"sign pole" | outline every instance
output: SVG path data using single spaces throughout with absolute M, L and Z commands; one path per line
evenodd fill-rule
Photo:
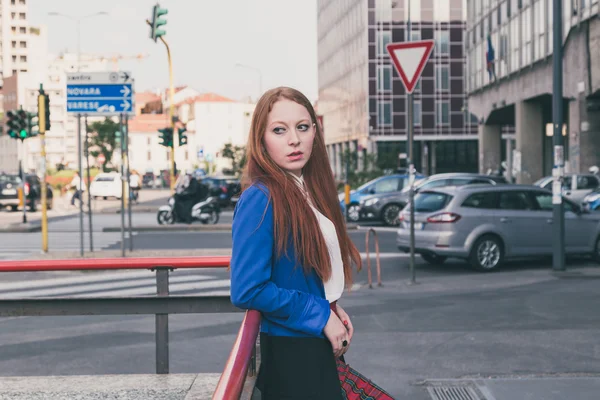
M 45 100 L 46 100 L 42 84 L 41 83 L 38 98 L 38 123 L 40 136 L 41 148 L 42 176 L 41 195 L 42 219 L 41 217 L 42 233 L 42 253 L 48 253 L 48 231 L 47 208 L 47 192 L 46 175 L 47 177 L 46 168 L 46 154 L 45 135 L 47 122 L 46 119 L 46 112 L 45 108 L 46 104 Z
M 414 114 L 413 110 L 414 104 L 412 90 L 408 94 L 408 143 L 408 158 L 407 163 L 409 167 L 409 198 L 410 220 L 410 259 L 409 263 L 411 275 L 410 284 L 416 284 L 415 256 L 415 228 L 414 191 L 414 156 L 413 152 L 414 122 Z M 408 19 L 407 28 L 407 42 L 411 41 L 412 26 L 411 22 L 410 5 L 411 2 L 409 1 Z
M 88 120 L 88 116 L 86 113 L 84 118 L 85 132 L 85 139 L 86 143 L 85 148 L 85 152 L 87 168 L 87 181 L 89 186 L 91 186 L 90 162 L 89 157 L 89 143 Z M 94 252 L 93 243 L 93 229 L 92 222 L 93 218 L 92 211 L 91 193 L 88 186 L 88 197 L 87 195 L 88 203 L 88 210 L 89 240 L 90 252 Z
M 125 144 L 126 161 L 127 167 L 127 181 L 128 195 L 132 194 L 131 193 L 130 182 L 131 174 L 130 170 L 129 149 L 129 141 L 128 118 L 128 114 L 124 114 L 124 128 L 122 137 L 124 138 Z M 132 252 L 133 250 L 132 221 L 132 200 L 129 196 L 128 207 L 128 216 L 129 238 L 129 251 Z
M 124 142 L 126 139 L 123 134 L 123 125 L 124 115 L 120 113 L 119 118 L 119 129 L 121 141 L 120 145 L 121 151 L 121 186 L 122 190 L 121 197 L 121 207 L 120 211 L 121 217 L 121 249 L 122 257 L 125 257 L 125 196 L 127 195 L 126 191 L 125 174 L 125 146 Z
M 79 195 L 78 197 L 79 207 L 80 243 L 80 256 L 83 257 L 84 255 L 84 233 L 83 202 L 83 185 L 84 179 L 82 161 L 82 147 L 81 124 L 81 115 L 79 112 L 77 115 L 77 127 L 78 135 L 77 133 L 78 149 L 78 168 L 80 180 L 79 183 L 79 187 L 75 189 Z
M 553 223 L 554 227 L 553 244 L 553 269 L 556 271 L 563 271 L 566 269 L 565 254 L 565 234 L 564 205 L 562 199 L 562 185 L 564 178 L 564 152 L 562 132 L 563 124 L 563 61 L 562 0 L 553 0 L 553 115 L 554 128 L 553 135 L 554 154 L 553 183 Z

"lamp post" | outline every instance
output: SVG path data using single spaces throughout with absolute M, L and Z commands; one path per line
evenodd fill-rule
M 81 56 L 81 20 L 97 16 L 106 16 L 110 15 L 106 12 L 102 11 L 91 14 L 82 16 L 73 16 L 57 12 L 49 12 L 47 16 L 59 16 L 67 18 L 72 20 L 76 22 L 77 36 L 77 72 L 80 72 Z
M 235 66 L 239 68 L 244 68 L 249 69 L 254 71 L 258 74 L 259 82 L 259 97 L 261 96 L 263 92 L 262 85 L 262 71 L 258 68 L 251 66 L 239 63 L 236 63 Z

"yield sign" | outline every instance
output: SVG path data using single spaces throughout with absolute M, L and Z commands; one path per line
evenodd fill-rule
M 434 40 L 425 40 L 423 41 L 390 43 L 386 46 L 387 50 L 408 93 L 412 93 L 416 85 L 430 56 L 434 46 Z

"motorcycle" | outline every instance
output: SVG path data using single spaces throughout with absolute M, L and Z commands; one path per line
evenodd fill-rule
M 220 212 L 219 199 L 216 197 L 208 197 L 208 198 L 196 204 L 192 207 L 191 214 L 193 221 L 199 221 L 204 224 L 217 224 L 220 217 Z M 175 201 L 174 197 L 170 197 L 167 205 L 159 207 L 157 218 L 158 224 L 161 225 L 173 224 L 179 221 L 179 219 L 175 211 Z

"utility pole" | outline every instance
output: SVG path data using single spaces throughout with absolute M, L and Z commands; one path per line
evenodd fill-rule
M 563 61 L 562 0 L 553 0 L 553 112 L 553 137 L 554 155 L 552 200 L 553 204 L 553 269 L 556 271 L 563 271 L 566 269 L 565 254 L 565 234 L 564 205 L 562 199 L 562 186 L 564 178 L 564 150 L 562 133 L 563 123 Z

